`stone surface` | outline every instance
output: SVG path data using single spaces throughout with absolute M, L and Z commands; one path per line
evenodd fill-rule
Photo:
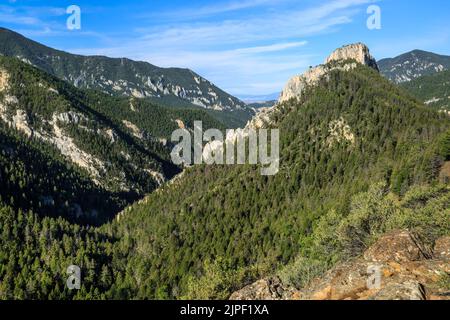
M 405 230 L 397 230 L 389 233 L 382 237 L 360 257 L 337 265 L 319 279 L 314 280 L 307 286 L 301 290 L 283 285 L 278 279 L 273 286 L 270 279 L 261 280 L 235 293 L 231 297 L 238 300 L 257 299 L 281 299 L 294 300 L 299 299 L 308 300 L 450 300 L 449 283 L 442 283 L 449 280 L 445 275 L 450 273 L 450 264 L 448 259 L 450 250 L 450 236 L 444 237 L 436 241 L 433 255 L 420 240 L 411 233 Z
M 320 65 L 309 69 L 303 75 L 296 76 L 289 80 L 282 92 L 279 101 L 281 103 L 289 100 L 293 98 L 299 98 L 307 87 L 315 85 L 319 82 L 321 78 L 325 76 L 334 69 L 347 70 L 356 68 L 357 64 L 365 65 L 373 68 L 378 71 L 378 67 L 375 59 L 371 55 L 367 46 L 361 43 L 358 43 L 345 46 L 334 51 L 326 60 L 324 65 Z M 353 60 L 357 63 L 347 61 Z
M 280 300 L 293 298 L 297 292 L 295 289 L 288 288 L 284 288 L 279 278 L 275 277 L 275 278 L 262 279 L 246 287 L 241 290 L 236 292 L 231 295 L 230 300 Z
M 431 250 L 424 247 L 416 237 L 407 231 L 394 231 L 384 236 L 376 243 L 364 253 L 364 257 L 367 261 L 380 262 L 394 261 L 398 262 L 423 260 L 432 256 Z
M 338 61 L 343 61 L 351 59 L 356 61 L 357 63 L 365 65 L 373 68 L 378 70 L 377 62 L 370 53 L 369 48 L 365 44 L 361 43 L 357 43 L 355 44 L 351 44 L 340 48 L 336 50 L 326 59 L 325 63 L 327 64 Z
M 446 236 L 448 237 L 443 237 L 437 240 L 433 252 L 435 258 L 450 262 L 450 236 Z

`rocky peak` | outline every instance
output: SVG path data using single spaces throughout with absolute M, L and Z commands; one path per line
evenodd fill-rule
M 365 44 L 361 43 L 355 43 L 357 44 L 352 44 L 344 46 L 336 50 L 326 59 L 325 64 L 330 64 L 328 63 L 350 60 L 355 60 L 359 63 L 373 68 L 379 71 L 376 60 L 371 56 L 369 49 Z
M 378 71 L 379 70 L 375 59 L 371 55 L 367 46 L 361 43 L 344 46 L 336 50 L 326 59 L 325 64 L 317 66 L 306 71 L 304 74 L 296 76 L 290 79 L 283 90 L 279 100 L 280 103 L 284 102 L 293 98 L 300 98 L 306 87 L 309 86 L 317 85 L 321 79 L 333 70 L 350 70 L 356 68 L 359 63 L 371 67 Z
M 288 81 L 280 96 L 278 103 L 282 103 L 294 98 L 300 98 L 304 92 L 306 88 L 317 85 L 322 78 L 327 76 L 331 71 L 336 70 L 348 71 L 356 68 L 358 64 L 362 64 L 379 71 L 376 60 L 371 55 L 368 47 L 365 44 L 359 43 L 344 46 L 336 50 L 325 60 L 325 64 L 310 68 L 300 75 L 295 76 Z M 259 113 L 248 123 L 247 128 L 260 128 L 269 123 L 272 115 L 278 108 L 278 104 L 272 107 L 259 110 Z

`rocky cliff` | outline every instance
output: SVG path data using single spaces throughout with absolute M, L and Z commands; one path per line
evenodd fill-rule
M 341 47 L 333 52 L 325 61 L 325 64 L 317 66 L 306 71 L 304 74 L 296 76 L 289 80 L 287 84 L 283 90 L 279 100 L 280 103 L 301 96 L 307 86 L 311 86 L 317 84 L 321 78 L 334 69 L 340 69 L 347 70 L 355 68 L 356 66 L 355 62 L 364 65 L 374 68 L 378 71 L 378 67 L 375 59 L 371 55 L 367 46 L 361 43 L 357 43 Z
M 306 88 L 317 85 L 322 78 L 327 76 L 332 70 L 342 70 L 347 71 L 356 68 L 358 64 L 365 65 L 379 71 L 376 61 L 371 55 L 368 47 L 364 44 L 360 43 L 356 43 L 342 47 L 336 50 L 326 59 L 324 64 L 311 68 L 306 71 L 302 74 L 294 77 L 290 79 L 284 88 L 281 94 L 277 104 L 269 108 L 263 108 L 259 110 L 258 114 L 247 124 L 247 128 L 260 128 L 270 123 L 271 116 L 278 110 L 280 104 L 294 98 L 300 98 L 306 89 Z
M 230 299 L 235 300 L 450 300 L 450 237 L 446 236 L 437 240 L 433 249 L 428 248 L 412 233 L 406 230 L 398 230 L 387 234 L 366 250 L 362 256 L 356 259 L 342 263 L 336 266 L 319 279 L 314 280 L 307 287 L 298 289 L 284 285 L 278 277 L 260 280 L 232 294 Z

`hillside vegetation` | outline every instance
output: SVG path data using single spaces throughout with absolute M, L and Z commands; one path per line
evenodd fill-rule
M 182 170 L 170 163 L 171 133 L 181 125 L 192 129 L 194 120 L 201 120 L 205 128 L 223 128 L 222 124 L 201 110 L 189 109 L 168 109 L 154 105 L 142 99 L 113 97 L 97 91 L 80 90 L 15 58 L 0 57 L 0 72 L 4 80 L 0 89 L 0 131 L 2 188 L 0 194 L 6 203 L 16 208 L 31 209 L 37 212 L 49 211 L 52 216 L 78 217 L 78 222 L 87 221 L 98 224 L 111 218 L 125 206 L 141 198 Z
M 371 69 L 361 65 L 350 71 L 335 70 L 322 79 L 317 86 L 307 89 L 300 99 L 284 102 L 272 116 L 272 126 L 280 129 L 280 172 L 274 176 L 261 176 L 257 166 L 197 166 L 187 169 L 183 176 L 157 190 L 144 200 L 129 207 L 115 220 L 98 228 L 82 227 L 59 218 L 42 218 L 29 211 L 12 210 L 6 203 L 0 211 L 1 240 L 0 261 L 0 298 L 37 298 L 82 299 L 102 298 L 127 299 L 196 298 L 226 298 L 235 290 L 262 276 L 279 273 L 292 283 L 299 286 L 310 280 L 303 277 L 305 269 L 312 275 L 319 275 L 338 261 L 357 255 L 383 232 L 397 225 L 418 230 L 431 243 L 439 236 L 449 232 L 448 218 L 449 198 L 448 186 L 437 183 L 441 168 L 449 158 L 450 118 L 426 107 Z M 69 292 L 65 286 L 65 270 L 69 264 L 80 265 L 84 276 L 82 290 Z
M 437 110 L 450 112 L 450 71 L 444 71 L 432 75 L 421 77 L 410 82 L 401 85 L 411 94 L 427 105 Z

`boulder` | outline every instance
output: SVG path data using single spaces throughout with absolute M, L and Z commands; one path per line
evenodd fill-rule
M 415 235 L 407 231 L 394 231 L 387 234 L 382 237 L 364 253 L 364 259 L 373 262 L 383 262 L 394 261 L 398 262 L 407 261 L 415 261 L 430 258 L 432 255 L 431 251 L 424 246 Z
M 252 284 L 247 286 L 231 295 L 230 300 L 288 300 L 295 299 L 296 290 L 290 288 L 284 287 L 281 281 L 278 277 L 274 277 L 260 280 Z

